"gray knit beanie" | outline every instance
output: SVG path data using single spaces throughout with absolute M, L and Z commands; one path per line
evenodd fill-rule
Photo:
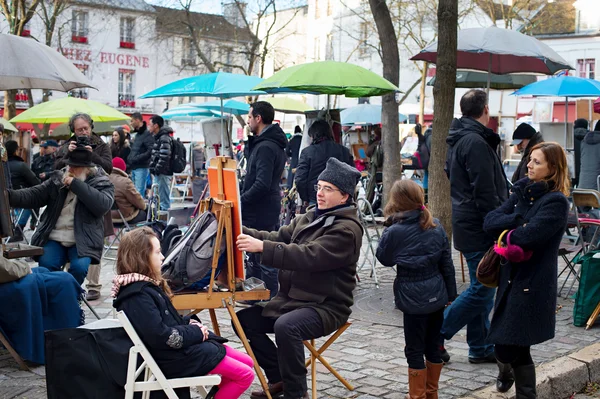
M 334 185 L 344 193 L 350 194 L 350 196 L 353 196 L 358 180 L 361 176 L 361 174 L 356 168 L 344 163 L 333 157 L 328 159 L 325 170 L 318 176 L 318 180 L 325 181 Z

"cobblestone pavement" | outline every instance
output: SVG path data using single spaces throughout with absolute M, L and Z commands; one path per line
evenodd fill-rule
M 394 276 L 393 270 L 378 265 L 377 270 L 381 286 L 377 289 L 366 265 L 360 272 L 361 281 L 356 289 L 354 311 L 351 317 L 352 326 L 327 350 L 325 357 L 340 373 L 354 385 L 355 391 L 349 392 L 322 365 L 318 365 L 318 384 L 319 398 L 402 399 L 407 391 L 407 367 L 404 354 L 404 341 L 401 312 L 393 308 L 393 297 L 391 287 Z M 474 365 L 467 362 L 468 348 L 466 341 L 466 332 L 463 328 L 446 346 L 452 357 L 451 363 L 445 367 L 441 377 L 440 399 L 458 398 L 493 382 L 498 370 L 494 364 Z M 558 298 L 561 307 L 557 312 L 556 337 L 552 340 L 532 348 L 532 355 L 537 364 L 549 361 L 575 351 L 600 340 L 600 328 L 596 327 L 588 331 L 572 326 L 573 299 Z M 45 388 L 44 367 L 39 367 L 30 372 L 20 371 L 7 353 L 0 350 L 0 399 L 24 398 L 31 399 L 46 397 Z M 107 260 L 102 267 L 101 280 L 103 284 L 101 299 L 91 303 L 102 318 L 112 317 L 111 300 L 108 296 L 115 263 Z M 222 334 L 230 340 L 230 344 L 237 349 L 242 347 L 232 330 L 226 310 L 217 310 Z M 460 260 L 455 252 L 456 276 L 460 292 L 469 284 L 462 282 Z M 86 319 L 89 323 L 95 319 L 86 308 Z M 252 388 L 257 388 L 257 378 Z M 563 282 L 564 274 L 558 282 Z M 248 393 L 243 398 L 250 398 Z M 468 282 L 468 270 L 466 276 Z

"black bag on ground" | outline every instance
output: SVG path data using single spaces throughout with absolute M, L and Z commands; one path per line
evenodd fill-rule
M 199 216 L 182 238 L 178 241 L 176 245 L 170 248 L 163 263 L 161 271 L 164 278 L 169 281 L 171 288 L 176 291 L 183 289 L 204 278 L 211 269 L 218 227 L 218 221 L 212 212 L 206 211 Z M 224 253 L 226 245 L 225 236 L 221 241 L 221 253 Z

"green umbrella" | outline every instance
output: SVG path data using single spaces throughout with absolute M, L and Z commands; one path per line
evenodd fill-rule
M 302 101 L 288 97 L 271 97 L 267 98 L 263 98 L 263 100 L 270 103 L 276 111 L 287 113 L 303 113 L 307 111 L 311 111 L 315 109 Z
M 364 68 L 353 64 L 333 61 L 322 61 L 293 66 L 282 70 L 255 86 L 252 90 L 260 90 L 269 93 L 299 93 L 341 95 L 348 97 L 360 97 L 379 96 L 392 93 L 400 90 L 394 85 L 380 76 Z
M 129 116 L 118 111 L 111 107 L 96 101 L 80 99 L 71 97 L 66 97 L 60 99 L 44 102 L 29 109 L 10 120 L 10 122 L 15 123 L 19 122 L 26 123 L 33 123 L 46 124 L 67 122 L 71 116 L 77 113 L 85 113 L 91 116 L 94 121 L 101 122 L 129 120 Z
M 0 118 L 0 124 L 2 124 L 4 128 L 4 130 L 9 131 L 18 132 L 18 129 L 7 120 L 1 117 Z

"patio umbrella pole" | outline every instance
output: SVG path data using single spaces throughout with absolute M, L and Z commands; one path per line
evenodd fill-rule
M 220 97 L 220 110 L 221 116 L 220 114 L 221 130 L 221 142 L 222 146 L 221 151 L 223 155 L 225 152 L 225 147 L 226 145 L 224 128 L 223 117 L 223 99 L 224 98 Z
M 492 59 L 492 55 L 491 52 L 489 55 L 488 68 L 487 81 L 486 94 L 489 104 L 489 94 L 491 83 L 491 77 Z
M 565 97 L 565 137 L 564 135 L 565 143 L 565 150 L 567 149 L 567 145 L 568 129 L 568 97 Z

